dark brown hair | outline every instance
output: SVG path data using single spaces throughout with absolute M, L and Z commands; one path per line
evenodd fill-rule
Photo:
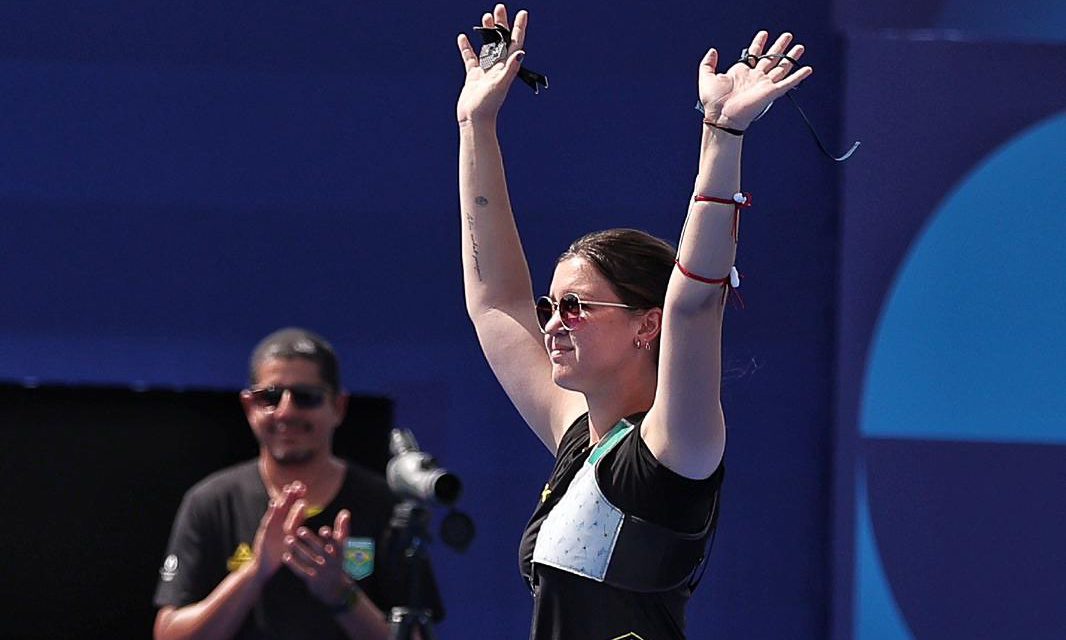
M 619 228 L 590 233 L 574 241 L 559 258 L 557 263 L 573 257 L 583 258 L 596 267 L 609 283 L 622 302 L 643 309 L 656 307 L 662 308 L 670 275 L 673 269 L 676 250 L 670 243 L 639 230 Z

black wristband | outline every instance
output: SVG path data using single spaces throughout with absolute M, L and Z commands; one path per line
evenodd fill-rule
M 722 126 L 715 123 L 709 120 L 704 119 L 704 124 L 738 137 L 743 136 L 745 130 L 736 129 Z
M 736 129 L 722 126 L 704 117 L 703 123 L 707 125 L 738 137 L 744 134 L 745 130 Z M 706 112 L 701 101 L 697 100 L 696 104 L 694 108 L 702 115 L 706 116 Z
M 351 610 L 355 607 L 362 596 L 362 591 L 356 582 L 352 581 L 345 589 L 339 602 L 331 605 L 327 604 L 327 609 L 331 615 L 339 615 L 347 612 Z

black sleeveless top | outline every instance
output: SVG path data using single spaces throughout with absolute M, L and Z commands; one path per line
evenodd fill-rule
M 535 602 L 530 640 L 610 640 L 631 633 L 647 640 L 684 639 L 684 607 L 691 593 L 687 586 L 664 592 L 636 593 L 533 562 L 533 552 L 541 524 L 564 494 L 589 454 L 588 414 L 584 414 L 569 427 L 560 442 L 554 468 L 523 535 L 520 547 L 520 570 L 532 588 Z M 701 532 L 713 514 L 724 475 L 724 463 L 707 479 L 694 480 L 683 477 L 658 462 L 639 435 L 644 413 L 626 418 L 637 427 L 603 458 L 597 470 L 599 486 L 608 500 L 623 511 L 680 532 Z

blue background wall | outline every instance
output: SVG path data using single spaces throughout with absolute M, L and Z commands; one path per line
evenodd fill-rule
M 442 637 L 524 637 L 531 601 L 515 570 L 517 538 L 550 467 L 549 456 L 526 430 L 483 363 L 463 308 L 458 253 L 454 103 L 462 78 L 453 36 L 473 26 L 485 6 L 472 2 L 418 3 L 398 10 L 392 3 L 186 3 L 171 5 L 120 2 L 0 2 L 0 220 L 0 271 L 5 277 L 0 315 L 0 379 L 18 381 L 236 390 L 243 382 L 247 353 L 258 338 L 280 325 L 303 324 L 331 338 L 341 352 L 349 389 L 393 397 L 398 421 L 467 482 L 463 506 L 478 522 L 479 536 L 466 555 L 434 550 L 450 611 Z M 900 471 L 900 434 L 860 431 L 860 408 L 875 325 L 911 244 L 947 194 L 993 150 L 1064 108 L 1063 89 L 1048 70 L 1062 68 L 1063 48 L 1048 41 L 1048 24 L 1066 25 L 1048 2 L 1028 7 L 1036 28 L 995 31 L 996 6 L 965 12 L 946 2 L 899 9 L 894 3 L 589 3 L 533 2 L 527 63 L 550 76 L 552 87 L 537 97 L 517 86 L 500 119 L 511 190 L 538 289 L 547 287 L 554 258 L 571 239 L 591 229 L 630 225 L 676 239 L 695 172 L 699 126 L 694 104 L 696 63 L 711 43 L 730 57 L 760 28 L 795 30 L 817 72 L 797 95 L 834 149 L 858 136 L 866 145 L 844 171 L 819 156 L 793 110 L 781 103 L 747 135 L 744 184 L 758 202 L 745 218 L 739 257 L 747 309 L 727 314 L 725 404 L 731 431 L 724 515 L 707 576 L 689 610 L 693 638 L 890 637 L 898 620 L 860 611 L 864 546 L 884 540 L 862 532 L 916 519 L 890 510 L 911 495 L 900 485 L 878 483 Z M 914 568 L 919 556 L 881 553 L 887 576 L 869 597 L 913 620 L 897 576 Z M 980 452 L 945 467 L 942 460 L 971 450 L 922 447 L 937 484 L 1015 449 Z M 1036 483 L 1062 479 L 1058 448 L 1020 453 L 1049 462 L 1042 473 L 1011 453 L 1007 463 L 1034 469 Z M 972 504 L 943 499 L 948 521 L 965 524 Z M 953 42 L 965 31 L 971 39 L 1026 40 L 1026 48 Z M 950 637 L 942 609 L 927 612 L 934 625 L 920 637 Z M 1017 526 L 1026 533 L 1044 524 L 1039 503 Z M 969 579 L 964 558 L 938 569 Z M 1034 598 L 1061 596 L 1046 580 Z M 1045 213 L 1062 212 L 1061 199 L 1044 199 Z M 926 519 L 923 539 L 942 533 Z M 1010 209 L 1023 219 L 1036 205 Z M 892 533 L 906 545 L 915 533 Z M 977 24 L 951 23 L 963 13 Z
M 919 638 L 1066 638 L 1063 540 L 1066 536 L 1066 447 L 1063 316 L 1066 309 L 1064 198 L 1066 153 L 1066 84 L 1054 69 L 1066 63 L 1066 6 L 1037 0 L 1030 2 L 840 2 L 836 12 L 846 36 L 846 132 L 862 136 L 881 163 L 848 165 L 843 180 L 835 445 L 833 637 L 884 640 Z

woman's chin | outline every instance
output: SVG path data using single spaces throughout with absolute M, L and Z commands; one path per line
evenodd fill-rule
M 569 367 L 556 364 L 552 366 L 552 380 L 558 387 L 572 391 L 579 392 L 581 391 L 576 374 Z

